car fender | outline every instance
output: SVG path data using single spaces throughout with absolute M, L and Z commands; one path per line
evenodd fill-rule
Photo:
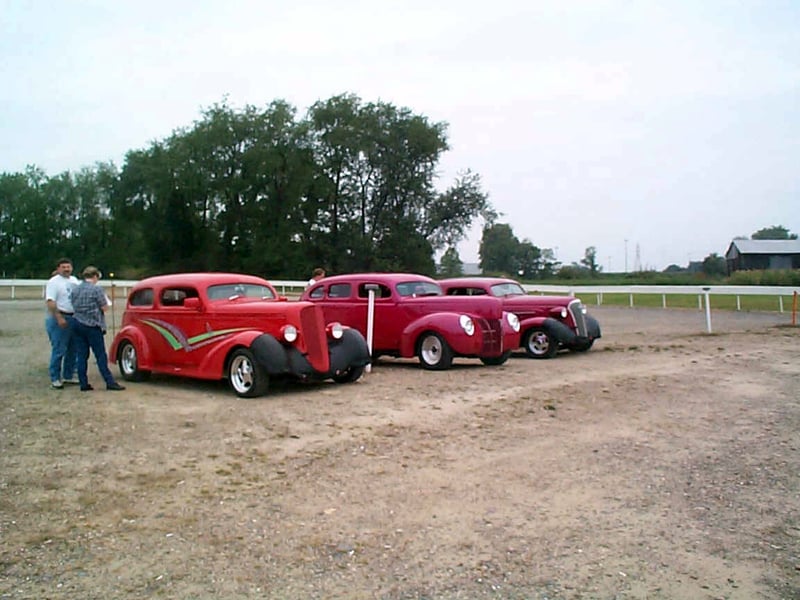
M 550 335 L 561 344 L 567 344 L 571 343 L 575 340 L 576 336 L 575 332 L 566 325 L 551 317 L 532 317 L 521 322 L 521 344 L 524 339 L 528 331 L 533 328 L 542 328 Z
M 466 313 L 440 312 L 425 315 L 409 324 L 403 331 L 401 335 L 399 354 L 403 357 L 412 357 L 416 355 L 416 341 L 423 332 L 430 331 L 439 334 L 448 344 L 456 354 L 467 355 L 474 355 L 479 351 L 482 341 L 478 332 L 469 337 L 460 325 L 460 315 L 465 314 L 474 320 L 477 318 Z
M 597 339 L 601 337 L 601 330 L 599 322 L 593 317 L 589 315 L 585 316 L 587 327 L 587 337 L 592 340 Z
M 508 315 L 512 313 L 508 311 L 503 311 L 501 322 L 503 341 L 503 349 L 505 350 L 518 348 L 521 344 L 521 333 L 523 329 L 521 322 L 519 331 L 515 331 L 508 322 Z
M 271 376 L 288 372 L 288 361 L 286 348 L 273 336 L 257 330 L 248 330 L 237 333 L 216 346 L 212 351 L 207 354 L 205 359 L 198 369 L 200 371 L 217 370 L 221 377 L 225 377 L 227 369 L 227 360 L 232 351 L 237 348 L 247 348 L 252 351 L 256 359 L 267 371 Z
M 136 350 L 138 368 L 145 371 L 153 369 L 153 361 L 151 349 L 146 338 L 137 327 L 129 325 L 122 328 L 116 335 L 112 343 L 109 354 L 111 362 L 117 362 L 119 349 L 122 342 L 126 340 L 132 342 Z

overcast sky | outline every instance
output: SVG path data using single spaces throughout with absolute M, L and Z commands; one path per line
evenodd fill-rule
M 0 172 L 20 172 L 33 163 L 51 176 L 109 160 L 121 167 L 126 151 L 141 149 L 200 118 L 202 110 L 226 98 L 233 109 L 285 99 L 303 113 L 313 103 L 341 93 L 354 93 L 366 102 L 382 100 L 448 124 L 451 149 L 442 158 L 440 189 L 446 188 L 461 169 L 479 172 L 492 203 L 520 239 L 554 251 L 564 264 L 580 260 L 588 246 L 596 246 L 598 261 L 606 272 L 683 265 L 715 252 L 723 256 L 731 239 L 776 224 L 800 233 L 800 1 L 666 1 L 409 0 L 219 1 L 0 0 Z M 463 262 L 477 262 L 480 228 L 458 247 Z

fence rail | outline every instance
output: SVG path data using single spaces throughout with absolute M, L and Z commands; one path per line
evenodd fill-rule
M 662 308 L 667 308 L 669 295 L 697 295 L 698 309 L 705 309 L 708 333 L 712 332 L 711 317 L 711 296 L 732 296 L 736 298 L 736 310 L 741 311 L 741 296 L 754 296 L 775 297 L 778 311 L 785 312 L 784 297 L 792 297 L 792 325 L 796 324 L 797 305 L 800 288 L 781 286 L 675 286 L 649 285 L 609 286 L 574 286 L 525 284 L 523 288 L 530 294 L 553 294 L 579 296 L 586 304 L 593 295 L 598 306 L 603 304 L 603 295 L 629 295 L 629 307 L 634 307 L 634 299 L 636 295 L 661 295 Z M 44 298 L 47 279 L 0 279 L 0 299 L 7 299 L 7 291 L 12 301 L 21 298 Z M 105 280 L 100 283 L 112 299 L 126 298 L 132 286 L 136 284 L 136 280 Z M 304 280 L 271 280 L 272 285 L 283 295 L 300 293 L 308 283 Z
M 800 288 L 785 286 L 697 286 L 693 285 L 679 286 L 650 285 L 606 286 L 580 286 L 524 284 L 523 288 L 530 294 L 558 294 L 582 297 L 586 303 L 591 296 L 595 298 L 596 304 L 601 305 L 605 294 L 628 295 L 630 299 L 630 305 L 634 306 L 634 295 L 645 294 L 662 295 L 662 306 L 667 308 L 667 297 L 671 295 L 697 295 L 699 299 L 699 307 L 702 308 L 703 299 L 706 294 L 710 296 L 719 295 L 733 296 L 737 298 L 737 309 L 741 309 L 739 298 L 750 295 L 774 296 L 780 313 L 784 311 L 783 299 L 800 292 Z M 0 279 L 0 289 L 4 298 L 17 299 L 19 290 L 26 290 L 25 298 L 38 297 L 44 298 L 47 279 Z M 102 280 L 99 284 L 108 289 L 115 288 L 116 297 L 125 297 L 137 280 Z M 304 280 L 269 280 L 283 294 L 301 292 L 308 283 Z

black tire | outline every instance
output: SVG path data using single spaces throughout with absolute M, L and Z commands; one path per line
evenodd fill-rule
M 267 371 L 255 360 L 253 353 L 249 350 L 242 347 L 233 352 L 228 363 L 227 376 L 229 384 L 238 397 L 249 398 L 261 396 L 267 393 L 269 382 Z
M 423 367 L 428 370 L 445 370 L 451 368 L 453 357 L 453 353 L 446 341 L 436 333 L 429 332 L 422 335 L 418 343 L 418 358 Z
M 497 357 L 481 357 L 480 359 L 483 364 L 491 366 L 498 366 L 504 364 L 508 360 L 511 355 L 511 351 L 508 351 Z
M 357 381 L 363 373 L 365 367 L 361 366 L 356 367 L 354 366 L 347 369 L 332 376 L 333 381 L 337 383 L 351 383 Z
M 558 343 L 549 332 L 542 328 L 537 328 L 530 329 L 525 335 L 523 345 L 528 356 L 537 359 L 548 359 L 554 357 L 558 350 Z
M 587 352 L 593 345 L 594 340 L 590 340 L 590 341 L 577 345 L 572 348 L 573 351 L 578 352 Z
M 137 351 L 132 342 L 125 340 L 119 346 L 117 357 L 117 362 L 120 373 L 125 380 L 136 382 L 146 380 L 150 375 L 149 371 L 139 369 L 138 364 L 138 356 Z

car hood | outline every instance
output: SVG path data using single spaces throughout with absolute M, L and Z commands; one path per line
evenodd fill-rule
M 489 319 L 500 319 L 504 310 L 502 301 L 498 298 L 487 296 L 474 296 L 470 297 L 454 296 L 422 296 L 420 297 L 407 297 L 402 301 L 402 305 L 428 310 L 432 312 L 455 312 L 468 314 Z

